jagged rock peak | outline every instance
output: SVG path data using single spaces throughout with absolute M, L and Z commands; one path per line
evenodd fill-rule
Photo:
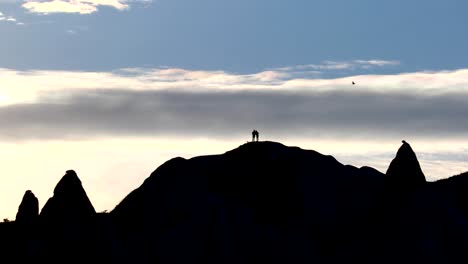
M 400 186 L 411 186 L 423 184 L 427 181 L 426 180 L 421 168 L 419 162 L 415 153 L 409 144 L 403 139 L 402 145 L 399 149 L 396 156 L 392 161 L 386 173 L 387 178 Z
M 65 175 L 62 178 L 57 185 L 54 190 L 54 195 L 56 195 L 60 193 L 60 192 L 69 191 L 69 190 L 75 188 L 72 186 L 81 186 L 82 184 L 79 178 L 74 170 L 67 170 Z
M 19 222 L 30 222 L 35 221 L 39 213 L 39 205 L 38 200 L 35 196 L 31 190 L 27 190 L 24 195 L 16 216 L 16 221 Z
M 48 200 L 41 212 L 41 216 L 48 218 L 53 218 L 57 219 L 64 218 L 80 218 L 92 216 L 96 213 L 94 208 L 89 199 L 85 191 L 79 178 L 74 170 L 67 170 L 66 173 L 59 182 L 55 188 L 53 197 Z

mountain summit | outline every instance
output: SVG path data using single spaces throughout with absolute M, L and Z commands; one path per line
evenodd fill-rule
M 389 182 L 400 187 L 412 187 L 421 185 L 427 182 L 426 181 L 424 173 L 423 173 L 416 155 L 411 146 L 407 142 L 403 140 L 402 145 L 399 149 L 396 156 L 392 161 L 386 173 L 387 178 Z
M 16 216 L 16 221 L 19 222 L 31 222 L 35 221 L 39 214 L 39 205 L 38 200 L 32 192 L 33 191 L 27 190 L 24 195 Z
M 332 157 L 311 150 L 289 147 L 273 142 L 251 142 L 220 155 L 203 156 L 190 159 L 176 158 L 167 162 L 154 171 L 142 185 L 127 196 L 111 213 L 125 234 L 131 234 L 135 241 L 128 247 L 133 250 L 132 255 L 155 255 L 163 263 L 299 263 L 290 256 L 303 256 L 302 262 L 314 262 L 315 254 L 304 256 L 303 245 L 316 243 L 323 237 L 329 239 L 335 234 L 334 226 L 338 223 L 355 227 L 348 235 L 364 237 L 371 234 L 362 232 L 352 233 L 370 221 L 358 213 L 378 206 L 378 194 L 382 186 L 384 175 L 374 169 L 345 166 Z M 317 234 L 320 238 L 306 237 L 312 233 Z
M 91 216 L 95 214 L 95 210 L 88 197 L 76 172 L 69 169 L 59 182 L 55 188 L 53 197 L 49 199 L 43 208 L 40 215 L 45 218 L 57 220 L 62 219 L 83 218 Z

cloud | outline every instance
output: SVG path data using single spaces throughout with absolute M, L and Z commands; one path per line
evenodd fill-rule
M 76 26 L 74 27 L 69 29 L 65 31 L 66 34 L 71 35 L 79 35 L 85 32 L 89 31 L 89 27 L 85 26 Z
M 324 71 L 344 71 L 363 70 L 375 68 L 379 68 L 391 66 L 395 66 L 400 65 L 400 61 L 376 60 L 355 60 L 351 61 L 325 61 L 320 64 L 311 64 L 292 66 L 276 68 L 271 70 L 286 72 L 296 72 L 320 74 Z
M 11 16 L 8 16 L 1 12 L 0 13 L 0 22 L 14 23 L 18 25 L 22 25 L 25 23 L 19 22 L 17 20 L 17 19 Z
M 400 63 L 399 61 L 395 61 L 377 60 L 355 60 L 354 62 L 355 64 L 371 66 L 380 66 L 378 67 L 387 66 L 391 66 L 400 65 Z
M 25 2 L 22 6 L 30 12 L 35 13 L 45 14 L 58 13 L 67 13 L 90 14 L 98 11 L 98 6 L 105 6 L 112 7 L 118 10 L 124 10 L 130 8 L 126 0 L 63 0 L 41 1 L 32 0 Z
M 8 105 L 0 108 L 0 118 L 8 122 L 0 130 L 0 136 L 13 139 L 44 138 L 49 139 L 54 138 L 108 136 L 147 136 L 151 135 L 166 136 L 214 136 L 229 137 L 247 133 L 253 126 L 268 133 L 282 136 L 292 133 L 299 136 L 324 137 L 360 137 L 375 136 L 381 137 L 398 135 L 412 137 L 464 136 L 468 129 L 465 114 L 468 110 L 468 99 L 458 94 L 433 97 L 398 94 L 384 95 L 368 92 L 346 92 L 338 91 L 322 93 L 298 92 L 289 94 L 275 91 L 209 92 L 106 90 L 69 93 L 65 91 L 44 99 L 40 103 Z
M 334 79 L 296 79 L 283 72 L 269 71 L 245 75 L 232 74 L 221 71 L 194 71 L 168 68 L 164 69 L 124 69 L 113 72 L 16 71 L 12 70 L 0 70 L 0 87 L 4 87 L 1 95 L 0 120 L 6 120 L 0 129 L 0 138 L 4 140 L 87 138 L 114 136 L 210 136 L 226 138 L 247 133 L 253 126 L 270 135 L 320 138 L 333 137 L 364 138 L 368 137 L 383 138 L 393 137 L 404 138 L 465 138 L 468 127 L 465 116 L 468 111 L 468 70 L 436 72 L 422 72 L 393 75 L 365 75 Z M 359 85 L 351 86 L 351 80 L 355 80 Z

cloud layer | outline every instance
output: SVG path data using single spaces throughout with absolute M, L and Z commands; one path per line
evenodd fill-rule
M 370 92 L 349 92 L 337 91 L 321 93 L 309 92 L 286 93 L 270 91 L 218 92 L 182 92 L 160 91 L 108 90 L 69 93 L 63 92 L 56 94 L 60 99 L 51 99 L 31 104 L 16 104 L 0 108 L 0 119 L 7 120 L 0 129 L 0 137 L 13 139 L 32 138 L 93 137 L 97 135 L 106 136 L 171 136 L 213 136 L 230 137 L 249 132 L 251 128 L 256 127 L 269 134 L 284 135 L 291 133 L 301 136 L 347 136 L 352 137 L 405 135 L 414 137 L 463 136 L 468 130 L 468 125 L 465 121 L 468 110 L 468 99 L 458 94 L 435 96 L 416 96 L 397 93 L 384 95 Z
M 93 138 L 99 136 L 199 136 L 230 137 L 247 133 L 254 127 L 268 134 L 281 136 L 293 134 L 304 137 L 370 137 L 383 138 L 391 136 L 412 137 L 465 137 L 468 126 L 465 115 L 468 111 L 468 70 L 412 73 L 396 75 L 366 75 L 335 79 L 297 79 L 294 72 L 270 71 L 246 75 L 231 74 L 220 71 L 192 71 L 180 69 L 126 69 L 113 72 L 65 72 L 37 71 L 21 72 L 10 70 L 0 70 L 0 86 L 5 87 L 0 97 L 0 119 L 5 121 L 0 130 L 0 139 L 7 140 L 78 138 Z M 356 81 L 359 85 L 351 85 L 351 80 Z
M 105 6 L 114 8 L 118 10 L 124 10 L 130 8 L 126 0 L 63 0 L 41 1 L 31 0 L 25 2 L 22 6 L 30 12 L 35 13 L 45 14 L 58 13 L 67 13 L 90 14 L 98 11 L 98 6 Z

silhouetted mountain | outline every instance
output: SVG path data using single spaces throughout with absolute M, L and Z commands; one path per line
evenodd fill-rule
M 109 214 L 96 214 L 76 174 L 69 170 L 54 190 L 54 195 L 43 208 L 37 224 L 27 229 L 15 223 L 0 223 L 0 237 L 9 243 L 0 241 L 3 257 L 20 256 L 33 261 L 64 260 L 59 257 L 65 255 L 80 261 L 98 260 L 108 263 L 387 263 L 466 263 L 468 259 L 468 195 L 468 178 L 466 174 L 435 182 L 426 182 L 415 154 L 408 143 L 403 143 L 385 175 L 369 167 L 358 168 L 342 164 L 332 157 L 314 151 L 291 147 L 272 142 L 255 142 L 246 144 L 220 155 L 202 156 L 189 159 L 175 158 L 158 167 L 141 186 L 132 192 Z
M 43 218 L 57 220 L 64 219 L 71 220 L 69 219 L 85 218 L 93 216 L 96 212 L 89 199 L 75 171 L 69 169 L 54 189 L 54 196 L 49 199 L 41 211 L 41 215 Z
M 461 174 L 445 179 L 440 180 L 434 183 L 434 184 L 438 186 L 438 190 L 448 199 L 450 200 L 450 206 L 455 207 L 465 215 L 463 216 L 468 218 L 468 172 L 466 172 Z
M 27 190 L 24 195 L 20 205 L 16 216 L 16 221 L 19 222 L 32 222 L 36 221 L 39 214 L 39 204 L 38 200 L 32 192 L 33 191 Z
M 180 262 L 203 263 L 209 262 L 218 263 L 231 262 L 242 263 L 286 261 L 292 257 L 299 258 L 294 261 L 317 261 L 331 253 L 338 226 L 350 225 L 349 236 L 370 234 L 354 234 L 351 227 L 373 225 L 367 213 L 378 208 L 384 175 L 371 168 L 358 168 L 342 165 L 332 157 L 298 148 L 289 148 L 274 142 L 247 143 L 222 155 L 199 157 L 188 160 L 176 158 L 159 167 L 142 185 L 123 200 L 111 214 L 131 237 L 133 246 L 144 240 L 145 246 L 139 245 L 134 249 L 141 255 L 151 254 L 164 261 L 176 260 Z M 340 247 L 350 248 L 341 243 Z
M 390 182 L 396 187 L 405 188 L 409 187 L 420 186 L 426 183 L 426 180 L 416 156 L 410 145 L 404 140 L 402 145 L 399 149 L 396 156 L 392 161 L 386 173 L 389 182 Z

